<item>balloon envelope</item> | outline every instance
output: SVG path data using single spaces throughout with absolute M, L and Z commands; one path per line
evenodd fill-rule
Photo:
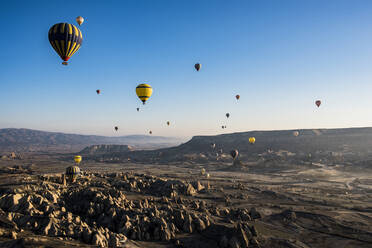
M 296 138 L 299 134 L 299 132 L 298 131 L 294 131 L 293 134 Z
M 78 156 L 74 156 L 74 159 L 75 163 L 79 164 L 82 160 L 82 156 L 76 155 Z
M 254 138 L 256 137 L 250 137 L 249 139 L 249 143 L 254 144 L 256 139 Z
M 315 103 L 317 107 L 320 107 L 321 103 L 320 99 L 319 101 L 318 99 Z
M 75 175 L 79 175 L 80 173 L 81 172 L 79 167 L 77 166 L 70 166 L 66 168 L 66 175 L 72 176 Z
M 233 150 L 230 152 L 230 154 L 234 160 L 236 157 L 237 159 L 238 153 L 239 155 L 238 150 Z
M 151 97 L 152 93 L 152 87 L 148 84 L 139 84 L 136 88 L 136 93 L 138 97 L 143 103 L 143 104 Z
M 200 63 L 196 63 L 194 66 L 197 71 L 199 71 L 201 68 L 201 64 Z
M 76 19 L 76 23 L 77 22 L 79 26 L 84 22 L 84 18 L 82 16 L 78 16 Z
M 78 28 L 72 24 L 64 23 L 59 23 L 52 26 L 49 31 L 48 35 L 49 41 L 53 48 L 61 58 L 64 62 L 63 63 L 67 66 L 67 62 L 73 54 L 77 52 L 81 46 L 83 40 L 82 33 L 79 28 Z
M 98 88 L 96 91 L 97 94 L 100 94 L 100 90 Z
M 240 99 L 240 95 L 236 95 L 236 99 L 239 100 Z

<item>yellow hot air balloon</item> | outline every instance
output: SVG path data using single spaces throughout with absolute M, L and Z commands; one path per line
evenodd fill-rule
M 82 160 L 82 156 L 78 155 L 74 157 L 74 160 L 76 164 L 79 164 Z
M 250 137 L 249 139 L 249 143 L 253 145 L 254 144 L 256 139 L 254 138 L 256 137 Z
M 136 93 L 140 100 L 145 104 L 146 101 L 151 97 L 152 93 L 152 87 L 148 84 L 141 84 L 136 87 Z

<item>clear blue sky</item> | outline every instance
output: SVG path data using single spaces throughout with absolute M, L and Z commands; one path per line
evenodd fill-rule
M 13 127 L 87 134 L 110 135 L 145 134 L 151 129 L 154 135 L 183 136 L 254 130 L 372 126 L 372 1 L 316 0 L 305 1 L 293 0 L 254 1 L 244 0 L 142 0 L 102 1 L 25 1 L 7 1 L 3 0 L 0 9 L 1 36 L 0 83 L 0 128 Z M 61 61 L 48 42 L 48 30 L 53 24 L 61 22 L 75 23 L 75 19 L 79 14 L 86 19 L 81 28 L 84 40 L 82 47 L 71 59 L 67 67 L 61 65 Z M 151 84 L 154 90 L 153 95 L 143 109 L 135 93 L 135 86 L 143 82 Z M 192 66 L 197 62 L 202 63 L 202 71 L 196 72 Z M 317 98 L 323 101 L 321 108 L 316 109 L 314 102 Z M 102 89 L 101 96 L 96 96 L 95 89 Z M 118 134 L 112 130 L 116 124 L 120 128 Z M 236 93 L 242 95 L 238 103 L 235 99 Z M 231 117 L 226 121 L 225 112 L 230 112 Z M 165 126 L 168 119 L 172 123 L 170 127 Z M 141 111 L 137 114 L 136 107 L 141 107 Z M 229 128 L 222 130 L 224 123 Z

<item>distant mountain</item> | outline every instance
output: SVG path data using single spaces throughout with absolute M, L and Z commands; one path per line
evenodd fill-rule
M 308 160 L 311 153 L 311 158 L 315 161 L 326 160 L 341 161 L 372 161 L 372 128 L 346 128 L 344 129 L 325 129 L 303 130 L 263 131 L 244 132 L 212 136 L 196 136 L 187 142 L 178 146 L 148 151 L 107 152 L 104 157 L 114 161 L 129 161 L 149 163 L 160 163 L 190 161 L 201 162 L 199 163 L 214 161 L 219 157 L 221 161 L 232 161 L 229 154 L 232 149 L 239 149 L 239 158 L 246 161 L 262 158 L 278 157 L 287 159 L 289 157 L 301 160 Z M 253 146 L 249 142 L 249 137 L 256 137 L 256 142 Z M 293 131 L 299 131 L 299 137 L 294 137 Z M 92 156 L 93 159 L 101 159 L 100 156 Z M 217 144 L 213 150 L 211 146 L 211 143 Z
M 168 147 L 178 145 L 183 141 L 181 138 L 141 135 L 134 135 L 115 137 L 111 137 L 91 135 L 65 134 L 67 133 L 49 132 L 26 129 L 20 129 L 9 128 L 5 129 L 0 129 L 0 151 L 20 151 L 24 152 L 41 151 L 45 152 L 49 151 L 64 152 L 75 152 L 80 150 L 87 146 L 107 144 L 122 145 L 128 145 L 132 147 L 132 149 L 152 149 Z
M 84 155 L 96 155 L 100 154 L 117 153 L 124 153 L 133 151 L 133 149 L 131 146 L 125 145 L 93 145 L 88 147 L 87 147 L 80 151 L 79 154 Z

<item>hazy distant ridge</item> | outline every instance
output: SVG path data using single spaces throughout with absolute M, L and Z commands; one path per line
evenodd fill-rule
M 167 147 L 180 144 L 183 140 L 177 138 L 157 136 L 139 135 L 135 135 L 111 137 L 92 135 L 86 135 L 70 134 L 55 132 L 50 132 L 27 129 L 22 129 L 9 128 L 5 129 L 0 129 L 0 150 L 5 151 L 13 150 L 18 151 L 27 151 L 64 150 L 78 151 L 87 146 L 94 145 L 108 144 L 123 145 L 129 145 L 135 148 L 146 148 L 144 149 Z

